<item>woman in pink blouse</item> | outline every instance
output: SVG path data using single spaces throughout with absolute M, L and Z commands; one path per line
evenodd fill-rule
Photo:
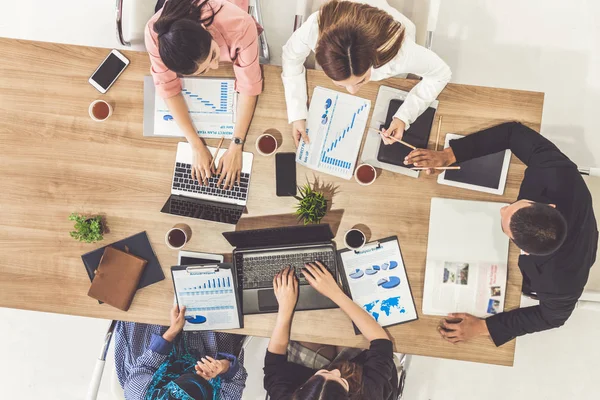
M 258 96 L 262 90 L 262 73 L 259 65 L 258 44 L 258 27 L 253 18 L 239 7 L 245 5 L 247 10 L 247 0 L 170 0 L 148 21 L 145 32 L 145 44 L 151 60 L 151 71 L 157 91 L 165 100 L 176 122 L 193 148 L 194 162 L 191 175 L 200 182 L 206 183 L 213 173 L 220 173 L 224 186 L 231 186 L 239 177 L 242 166 L 242 146 L 252 119 Z M 211 153 L 198 135 L 189 116 L 188 109 L 182 94 L 180 76 L 198 76 L 212 69 L 218 69 L 220 61 L 232 62 L 236 78 L 236 89 L 238 93 L 237 118 L 232 141 L 225 155 L 221 158 L 216 172 L 213 168 Z

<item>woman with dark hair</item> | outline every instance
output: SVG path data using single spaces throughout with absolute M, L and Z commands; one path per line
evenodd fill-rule
M 240 348 L 243 337 L 237 335 L 207 331 L 199 332 L 182 332 L 185 321 L 185 307 L 181 310 L 175 305 L 171 311 L 171 323 L 170 327 L 129 322 L 118 322 L 114 332 L 115 338 L 115 365 L 119 381 L 124 390 L 125 398 L 129 400 L 169 400 L 173 399 L 188 400 L 241 400 L 247 374 L 243 366 L 243 353 Z
M 274 277 L 273 284 L 279 307 L 275 327 L 269 343 L 265 360 L 264 386 L 272 400 L 288 399 L 293 400 L 332 400 L 345 399 L 392 400 L 397 398 L 398 379 L 393 352 L 393 346 L 384 329 L 364 310 L 345 295 L 329 272 L 320 262 L 306 265 L 302 272 L 307 280 L 318 292 L 334 301 L 350 318 L 370 343 L 369 350 L 344 349 L 327 365 L 318 360 L 321 356 L 301 346 L 299 351 L 303 354 L 299 357 L 296 353 L 299 347 L 297 343 L 290 341 L 290 332 L 293 315 L 298 295 L 298 283 L 293 269 L 287 267 Z M 309 367 L 305 365 L 308 358 L 313 360 Z M 290 361 L 291 357 L 296 359 L 296 363 Z
M 145 31 L 145 44 L 151 60 L 151 71 L 158 94 L 163 97 L 176 122 L 192 147 L 193 153 L 192 177 L 201 184 L 206 183 L 213 173 L 220 173 L 220 180 L 228 187 L 239 181 L 242 165 L 242 147 L 252 119 L 258 96 L 262 90 L 262 74 L 259 63 L 258 46 L 258 27 L 254 19 L 238 6 L 248 5 L 248 0 L 167 0 L 164 5 L 148 22 Z M 236 80 L 235 90 L 239 93 L 237 107 L 237 118 L 231 143 L 228 149 L 221 159 L 216 171 L 213 168 L 211 153 L 199 137 L 189 115 L 187 105 L 181 92 L 182 86 L 179 76 L 198 76 L 210 70 L 218 69 L 220 61 L 232 62 Z
M 395 142 L 386 136 L 392 136 L 401 139 L 404 132 L 427 108 L 436 98 L 450 80 L 451 76 L 450 68 L 433 52 L 415 43 L 416 28 L 412 22 L 388 4 L 386 0 L 331 0 L 324 4 L 319 11 L 309 16 L 304 24 L 294 32 L 283 48 L 282 59 L 283 71 L 282 75 L 288 112 L 288 120 L 293 126 L 292 132 L 297 147 L 300 139 L 310 142 L 305 127 L 307 115 L 307 94 L 304 62 L 311 52 L 315 52 L 316 60 L 326 74 L 338 86 L 353 94 L 357 93 L 361 86 L 370 81 L 377 81 L 405 73 L 420 75 L 423 79 L 411 90 L 395 115 L 389 128 L 383 132 L 382 139 L 387 145 Z

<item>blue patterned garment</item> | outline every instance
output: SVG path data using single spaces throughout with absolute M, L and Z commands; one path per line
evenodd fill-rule
M 127 322 L 118 322 L 114 331 L 115 349 L 115 362 L 118 379 L 125 392 L 125 399 L 130 400 L 145 400 L 147 392 L 153 382 L 153 378 L 158 369 L 168 360 L 170 353 L 179 354 L 190 353 L 199 358 L 207 355 L 217 359 L 227 358 L 232 362 L 229 371 L 221 376 L 216 380 L 211 380 L 211 384 L 215 387 L 215 398 L 226 400 L 241 400 L 247 374 L 243 364 L 243 352 L 238 357 L 233 357 L 240 340 L 240 336 L 223 333 L 209 332 L 183 332 L 172 344 L 161 338 L 168 327 Z

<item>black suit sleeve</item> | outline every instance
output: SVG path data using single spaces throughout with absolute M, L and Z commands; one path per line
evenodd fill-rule
M 287 361 L 287 355 L 275 354 L 267 351 L 265 358 L 264 369 L 264 387 L 268 394 L 271 400 L 278 400 L 291 399 L 293 392 L 311 377 L 316 371 L 301 365 L 293 363 Z
M 525 164 L 529 167 L 571 167 L 575 166 L 554 144 L 532 129 L 518 122 L 510 122 L 501 124 L 469 135 L 463 138 L 449 141 L 458 163 L 509 149 Z
M 501 313 L 487 318 L 486 322 L 490 335 L 496 346 L 500 346 L 513 339 L 518 336 L 555 328 L 562 326 L 570 316 L 575 307 L 580 294 L 575 296 L 571 295 L 558 296 L 554 295 L 550 296 L 539 294 L 540 304 L 536 306 L 515 309 L 510 311 Z

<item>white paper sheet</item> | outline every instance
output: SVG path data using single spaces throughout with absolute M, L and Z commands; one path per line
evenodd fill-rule
M 373 244 L 369 244 L 357 254 L 353 251 L 342 252 L 340 256 L 344 267 L 344 273 L 354 302 L 371 314 L 381 326 L 388 326 L 417 319 L 417 315 L 397 239 L 385 242 L 381 242 L 379 248 Z
M 310 141 L 310 145 L 301 140 L 297 152 L 296 161 L 300 164 L 315 170 L 346 179 L 352 178 L 367 122 L 371 105 L 369 100 L 320 87 L 316 87 L 311 98 L 306 128 Z
M 209 78 L 182 78 L 182 93 L 187 104 L 192 121 L 200 137 L 207 138 L 232 138 L 236 119 L 236 103 L 237 95 L 234 89 L 235 80 L 231 79 Z M 161 136 L 184 136 L 174 120 L 164 100 L 156 93 L 155 98 L 154 127 L 154 134 Z
M 502 232 L 500 214 L 500 209 L 507 203 L 501 203 L 432 198 L 427 253 L 422 312 L 427 315 L 444 315 L 455 312 L 465 312 L 480 317 L 484 317 L 503 311 L 506 287 L 509 238 Z
M 197 270 L 182 270 L 172 271 L 178 304 L 186 307 L 186 322 L 183 329 L 187 331 L 200 330 L 233 329 L 240 328 L 239 319 L 239 312 L 236 300 L 236 289 L 231 269 L 220 269 L 203 267 Z

